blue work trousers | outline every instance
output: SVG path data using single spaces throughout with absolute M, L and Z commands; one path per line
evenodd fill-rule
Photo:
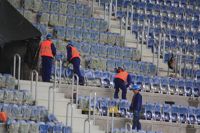
M 53 58 L 45 56 L 42 56 L 42 78 L 43 82 L 50 82 L 51 76 L 52 64 Z
M 133 122 L 132 129 L 134 130 L 138 130 L 136 131 L 141 130 L 141 124 L 139 120 L 140 120 L 140 115 L 139 114 L 141 113 L 137 112 L 138 113 L 135 112 L 133 116 Z
M 116 99 L 120 98 L 118 97 L 119 89 L 123 90 L 122 91 L 122 99 L 126 99 L 127 89 L 126 85 L 124 81 L 118 78 L 115 78 L 114 81 L 114 90 L 115 88 L 114 98 Z
M 84 84 L 84 78 L 81 73 L 80 70 L 80 58 L 74 58 L 69 62 L 72 63 L 73 67 L 73 69 L 74 73 L 78 75 L 79 79 L 79 84 Z

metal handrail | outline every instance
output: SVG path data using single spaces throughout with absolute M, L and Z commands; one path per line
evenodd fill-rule
M 32 94 L 33 96 L 33 86 L 34 74 L 35 76 L 35 103 L 37 106 L 37 90 L 38 92 L 37 88 L 38 90 L 37 84 L 38 86 L 38 72 L 36 70 L 32 70 L 31 75 L 31 82 L 30 91 Z
M 114 131 L 114 107 L 112 110 L 112 118 L 111 129 L 111 133 L 115 132 Z
M 61 83 L 62 71 L 62 60 L 59 60 L 59 82 L 58 87 L 60 90 Z
M 90 126 L 91 122 L 91 103 L 92 95 L 91 97 L 92 94 L 90 92 L 89 101 L 89 110 L 88 117 L 84 122 L 84 133 L 86 133 L 86 122 L 88 122 L 89 126 L 88 124 L 89 128 L 89 133 L 90 133 L 91 129 L 91 124 Z
M 69 116 L 68 115 L 69 106 L 71 106 L 71 125 L 72 129 L 71 130 L 73 129 L 73 101 L 72 101 L 67 104 L 66 115 L 66 126 L 70 126 L 68 123 Z
M 71 93 L 72 100 L 72 104 L 74 100 L 74 93 L 76 93 L 76 105 L 78 105 L 78 99 L 79 85 L 78 87 L 79 83 L 79 78 L 77 74 L 74 74 L 72 78 L 72 95 Z M 76 90 L 74 86 L 75 84 L 75 76 L 76 78 Z
M 54 87 L 56 87 L 57 74 L 57 66 L 58 68 L 57 64 L 57 60 L 55 60 L 54 75 Z
M 125 133 L 128 133 L 128 125 L 130 128 L 130 132 L 132 133 L 132 124 L 130 122 L 126 122 L 125 125 Z
M 55 86 L 51 86 L 49 87 L 48 96 L 48 110 L 50 113 L 50 108 L 51 94 L 51 90 L 53 90 L 53 103 L 52 106 L 53 104 L 52 108 L 52 112 L 54 115 L 55 105 L 55 94 L 56 90 L 55 92 Z
M 18 82 L 18 90 L 20 90 L 20 80 L 21 66 L 21 56 L 19 54 L 15 54 L 14 57 L 14 62 L 13 73 L 13 77 L 16 78 L 15 76 L 16 72 L 16 61 L 18 58 L 18 78 L 17 76 Z
M 107 124 L 106 129 L 106 133 L 109 133 L 109 107 L 107 110 Z
M 96 100 L 97 102 L 96 91 L 94 94 L 94 101 L 93 114 L 93 122 L 95 125 L 96 117 Z

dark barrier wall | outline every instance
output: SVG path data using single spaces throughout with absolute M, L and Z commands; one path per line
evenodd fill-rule
M 21 55 L 22 59 L 22 78 L 24 79 L 28 79 L 30 74 L 30 70 L 35 68 L 37 65 L 37 59 L 38 55 L 37 54 L 37 50 L 39 45 L 41 34 L 31 23 L 27 20 L 13 7 L 10 4 L 7 0 L 0 0 L 0 73 L 12 73 L 13 67 L 13 56 L 17 53 Z

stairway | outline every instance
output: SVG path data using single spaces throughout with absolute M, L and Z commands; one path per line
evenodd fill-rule
M 154 55 L 154 63 L 153 60 L 153 54 L 150 48 L 149 50 L 146 45 L 143 45 L 142 60 L 143 61 L 149 62 L 153 62 L 156 66 L 157 64 L 157 55 Z M 137 40 L 131 32 L 130 30 L 127 30 L 126 42 L 125 46 L 130 47 L 132 47 L 137 48 L 137 44 L 138 46 L 138 50 L 141 51 L 141 43 L 137 43 Z M 111 18 L 110 32 L 119 33 L 120 33 L 120 21 L 113 16 Z M 92 15 L 96 18 L 104 18 L 104 11 L 103 7 L 99 6 L 97 2 L 95 2 L 94 7 L 94 15 Z M 163 59 L 160 59 L 159 57 L 159 67 L 160 71 L 159 76 L 167 76 L 167 72 L 168 68 L 167 64 L 163 63 Z M 108 14 L 107 12 L 105 19 L 108 23 Z M 122 29 L 122 31 L 121 35 L 124 36 L 125 29 Z
M 61 92 L 57 89 L 55 95 L 55 115 L 60 122 L 66 123 L 66 111 L 67 105 L 70 101 L 69 97 L 68 99 L 65 98 L 65 94 Z M 88 115 L 86 115 L 82 114 L 82 110 L 74 108 L 77 105 L 73 104 L 73 128 L 72 126 L 73 133 L 83 133 L 84 127 L 84 122 L 88 117 Z M 37 101 L 38 105 L 43 106 L 45 106 L 47 109 L 48 107 L 48 93 L 49 87 L 53 85 L 54 84 L 50 83 L 38 82 L 38 96 Z M 91 120 L 91 133 L 105 133 L 105 131 L 100 130 L 98 126 L 94 125 L 93 124 Z M 24 90 L 28 90 L 30 87 L 30 81 L 21 81 L 21 89 Z M 70 120 L 71 112 L 71 108 L 69 108 L 69 121 L 68 119 L 69 125 L 68 123 L 69 127 L 71 125 Z M 51 104 L 50 112 L 52 112 L 52 100 L 50 106 Z M 86 132 L 88 132 L 88 126 L 86 128 Z M 87 125 L 89 124 L 85 124 Z

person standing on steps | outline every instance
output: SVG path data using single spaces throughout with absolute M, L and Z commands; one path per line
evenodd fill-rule
M 116 99 L 120 98 L 118 97 L 119 89 L 123 90 L 122 91 L 122 99 L 126 99 L 127 89 L 130 85 L 131 83 L 131 76 L 127 73 L 129 72 L 126 72 L 123 68 L 119 67 L 116 69 L 116 73 L 117 73 L 114 78 L 114 90 L 115 88 L 114 98 Z
M 78 75 L 79 79 L 79 85 L 84 85 L 84 78 L 81 73 L 80 70 L 80 61 L 81 63 L 80 56 L 81 58 L 80 53 L 79 51 L 78 51 L 76 47 L 73 46 L 71 41 L 68 41 L 68 44 L 66 48 L 67 50 L 67 64 L 71 63 L 73 65 L 73 69 L 74 73 Z
M 47 34 L 46 39 L 46 41 L 45 39 L 42 43 L 41 41 L 40 48 L 40 55 L 42 59 L 42 80 L 45 82 L 50 82 L 51 76 L 52 66 L 53 58 L 55 57 L 56 53 L 56 49 L 51 39 L 52 39 L 52 35 L 51 34 Z
M 134 94 L 132 100 L 130 108 L 130 111 L 133 112 L 133 124 L 132 129 L 135 130 L 136 128 L 137 132 L 139 130 L 141 130 L 141 124 L 139 120 L 140 120 L 140 113 L 142 106 L 142 95 L 140 93 L 140 86 L 138 85 L 133 85 L 133 87 L 129 90 L 132 90 Z

